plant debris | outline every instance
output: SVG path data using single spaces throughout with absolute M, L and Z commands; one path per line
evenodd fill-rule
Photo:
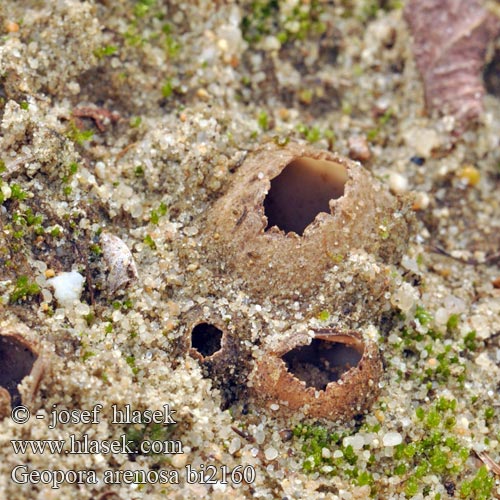
M 428 110 L 454 116 L 457 122 L 458 128 L 478 119 L 483 111 L 482 99 L 485 93 L 481 73 L 488 45 L 500 31 L 500 21 L 485 9 L 479 0 L 410 0 L 406 6 L 404 13 L 414 39 L 413 49 L 417 66 L 422 76 L 424 83 L 426 106 Z

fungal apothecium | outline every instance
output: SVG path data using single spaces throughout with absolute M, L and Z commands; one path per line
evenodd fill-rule
M 249 294 L 258 299 L 288 298 L 295 291 L 304 301 L 313 298 L 323 286 L 324 274 L 334 266 L 335 261 L 357 251 L 365 251 L 382 263 L 389 264 L 398 262 L 406 247 L 409 235 L 409 220 L 413 215 L 408 205 L 392 195 L 386 188 L 358 163 L 331 152 L 317 150 L 306 145 L 290 144 L 283 148 L 270 144 L 249 157 L 235 174 L 227 193 L 217 201 L 207 217 L 205 249 L 218 271 L 242 280 L 243 286 Z
M 296 336 L 283 340 L 278 347 L 260 358 L 257 362 L 251 378 L 254 393 L 257 399 L 266 401 L 271 404 L 279 403 L 282 412 L 301 410 L 306 416 L 336 420 L 347 420 L 363 412 L 369 408 L 379 392 L 378 383 L 383 370 L 376 344 L 365 340 L 358 331 L 339 331 L 331 329 L 325 329 L 314 332 L 314 337 Z
M 18 406 L 22 403 L 29 404 L 34 395 L 37 390 L 43 375 L 45 360 L 39 356 L 35 347 L 22 336 L 16 333 L 0 333 L 0 419 L 5 417 L 9 413 L 11 408 Z M 31 385 L 24 399 L 19 391 L 18 386 L 27 376 L 31 376 Z
M 413 214 L 408 200 L 395 196 L 358 163 L 331 152 L 314 149 L 307 145 L 292 143 L 282 147 L 270 143 L 249 156 L 234 175 L 232 184 L 207 215 L 204 241 L 207 263 L 222 280 L 237 281 L 255 303 L 269 301 L 276 307 L 286 308 L 295 302 L 305 313 L 304 318 L 316 311 L 320 294 L 330 311 L 341 311 L 343 317 L 334 329 L 315 332 L 313 336 L 284 335 L 280 346 L 271 348 L 263 340 L 248 383 L 256 400 L 279 403 L 283 411 L 300 411 L 311 417 L 345 420 L 368 409 L 376 397 L 382 367 L 377 346 L 348 324 L 375 323 L 391 306 L 388 297 L 397 284 L 391 280 L 394 268 L 405 251 L 412 231 Z M 203 350 L 220 341 L 221 335 L 201 323 L 192 330 L 191 352 L 199 340 L 205 339 L 196 356 L 205 363 L 211 358 L 222 361 L 224 348 L 205 357 Z
M 226 322 L 217 319 L 216 315 L 212 314 L 207 316 L 203 315 L 199 310 L 193 310 L 188 321 L 186 340 L 190 356 L 198 360 L 202 368 L 203 376 L 210 378 L 214 382 L 214 386 L 220 390 L 222 399 L 222 407 L 226 408 L 240 396 L 244 387 L 244 374 L 237 368 L 239 359 L 242 354 L 238 336 Z

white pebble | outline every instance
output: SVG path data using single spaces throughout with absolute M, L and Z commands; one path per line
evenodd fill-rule
M 408 182 L 407 178 L 400 174 L 395 172 L 391 172 L 389 178 L 389 187 L 391 191 L 395 194 L 402 194 L 408 191 Z
M 275 448 L 271 447 L 270 447 L 266 449 L 264 453 L 267 460 L 275 460 L 278 456 L 278 452 Z
M 85 279 L 82 275 L 75 271 L 70 272 L 64 272 L 55 277 L 46 281 L 54 288 L 54 295 L 60 305 L 66 307 L 72 305 L 75 301 L 79 301 L 82 292 Z
M 230 454 L 233 454 L 239 450 L 241 446 L 241 441 L 239 438 L 235 437 L 236 438 L 233 438 L 229 446 L 228 450 Z
M 416 127 L 408 130 L 404 134 L 404 138 L 407 145 L 414 150 L 420 156 L 427 158 L 431 155 L 431 151 L 440 146 L 441 142 L 440 136 L 436 131 L 432 129 L 420 128 Z
M 263 430 L 258 428 L 254 434 L 255 439 L 257 444 L 263 444 L 265 440 L 265 434 Z
M 402 443 L 402 437 L 400 433 L 396 432 L 387 432 L 383 437 L 383 445 L 386 446 L 390 447 L 398 445 Z
M 357 434 L 355 435 L 346 437 L 343 441 L 343 446 L 346 447 L 350 445 L 351 445 L 354 450 L 361 450 L 364 444 L 364 437 L 361 435 Z

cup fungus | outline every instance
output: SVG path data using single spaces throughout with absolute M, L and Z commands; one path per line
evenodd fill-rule
M 364 341 L 362 335 L 355 331 L 341 332 L 329 329 L 317 330 L 309 345 L 304 338 L 299 338 L 283 341 L 277 349 L 261 357 L 257 362 L 252 375 L 253 391 L 256 399 L 262 399 L 270 403 L 280 403 L 283 412 L 301 410 L 306 416 L 334 420 L 345 421 L 367 410 L 374 401 L 378 393 L 378 382 L 382 373 L 382 366 L 376 344 L 370 341 Z
M 24 400 L 19 391 L 18 386 L 27 376 L 32 375 L 32 386 L 29 391 L 29 399 L 31 399 L 37 389 L 43 374 L 43 360 L 38 355 L 34 347 L 20 335 L 13 333 L 4 333 L 0 335 L 0 405 L 4 411 L 0 410 L 0 417 L 5 417 L 5 408 L 15 407 L 29 402 Z
M 200 362 L 204 376 L 211 379 L 215 387 L 220 390 L 223 409 L 227 408 L 232 402 L 240 396 L 242 390 L 244 379 L 242 374 L 241 365 L 238 361 L 241 354 L 238 337 L 230 329 L 229 325 L 211 316 L 206 317 L 196 310 L 187 323 L 186 338 L 189 355 Z
M 377 260 L 389 264 L 397 262 L 406 247 L 409 236 L 412 216 L 409 204 L 394 196 L 366 170 L 358 163 L 334 153 L 314 149 L 309 146 L 291 143 L 284 147 L 269 144 L 248 157 L 236 173 L 226 194 L 216 202 L 207 217 L 207 230 L 205 240 L 206 253 L 217 266 L 217 272 L 241 279 L 243 286 L 259 298 L 284 297 L 292 291 L 304 298 L 317 294 L 325 273 L 351 252 L 362 251 L 374 255 Z
M 329 201 L 341 198 L 344 194 L 344 188 L 348 178 L 346 168 L 342 164 L 332 161 L 301 157 L 290 162 L 277 177 L 271 180 L 271 187 L 264 200 L 265 215 L 267 219 L 266 231 L 275 226 L 286 233 L 293 232 L 301 236 L 306 228 L 311 224 L 319 213 L 330 213 Z
M 214 355 L 221 350 L 223 333 L 219 328 L 209 323 L 202 322 L 193 327 L 191 334 L 191 354 L 199 359 L 204 360 Z

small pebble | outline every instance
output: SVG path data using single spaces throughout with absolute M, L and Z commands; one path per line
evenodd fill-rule
M 15 22 L 11 21 L 7 21 L 5 24 L 5 28 L 8 33 L 14 33 L 19 31 L 19 24 Z
M 396 432 L 387 432 L 383 437 L 383 445 L 389 447 L 397 446 L 398 445 L 402 443 L 402 437 L 400 433 Z
M 354 450 L 361 450 L 364 445 L 364 439 L 362 435 L 357 434 L 355 435 L 344 438 L 343 443 L 344 447 L 351 445 Z
M 233 454 L 241 448 L 241 441 L 238 437 L 234 437 L 236 438 L 233 438 L 229 446 L 228 450 L 230 454 Z
M 389 187 L 391 191 L 395 194 L 402 194 L 408 191 L 408 182 L 407 178 L 400 174 L 395 172 L 391 172 L 389 178 Z
M 479 183 L 480 179 L 480 174 L 479 170 L 475 167 L 471 165 L 465 165 L 457 174 L 458 178 L 467 183 L 468 186 L 474 187 Z
M 349 157 L 354 160 L 364 162 L 368 161 L 371 157 L 371 151 L 367 140 L 365 136 L 351 136 L 348 140 L 349 153 Z
M 278 452 L 275 448 L 271 447 L 270 447 L 266 449 L 264 453 L 266 460 L 275 460 L 278 456 Z
M 415 196 L 414 202 L 412 206 L 413 210 L 424 210 L 428 208 L 430 202 L 430 198 L 428 194 L 424 192 L 417 192 Z

